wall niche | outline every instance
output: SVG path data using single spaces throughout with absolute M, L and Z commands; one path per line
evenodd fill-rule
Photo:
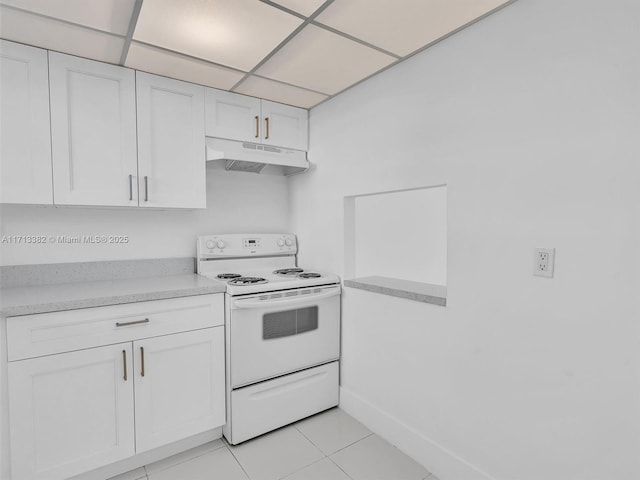
M 353 195 L 344 197 L 345 241 L 345 286 L 446 306 L 447 260 L 447 185 L 437 185 L 415 188 Z

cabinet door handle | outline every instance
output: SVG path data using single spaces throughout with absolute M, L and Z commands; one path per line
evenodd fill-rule
M 150 322 L 149 318 L 145 318 L 145 319 L 133 321 L 125 322 L 116 322 L 116 327 L 120 327 L 133 325 L 140 324 L 148 323 Z
M 145 196 L 144 201 L 147 202 L 148 200 L 148 176 L 144 176 L 145 194 Z
M 129 176 L 129 200 L 132 201 L 133 199 L 133 176 L 131 173 Z
M 256 128 L 255 133 L 255 138 L 258 138 L 259 136 L 259 124 L 260 126 L 259 117 L 257 114 L 255 117 L 255 124 Z
M 124 369 L 123 377 L 124 381 L 127 381 L 127 365 L 126 354 L 126 350 L 124 350 L 122 351 L 123 359 L 123 371 Z
M 144 352 L 144 348 L 142 347 L 140 347 L 141 357 L 141 377 L 144 377 L 145 375 Z
M 265 139 L 268 139 L 269 137 L 269 117 L 266 117 L 265 120 L 266 128 L 266 132 Z

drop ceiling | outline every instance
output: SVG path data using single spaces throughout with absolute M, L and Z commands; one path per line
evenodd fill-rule
M 163 0 L 0 0 L 0 37 L 10 40 L 150 72 L 204 85 L 307 108 L 314 106 L 427 47 L 502 7 L 514 0 Z

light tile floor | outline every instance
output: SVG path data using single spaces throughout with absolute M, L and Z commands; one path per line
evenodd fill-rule
M 330 480 L 439 480 L 423 467 L 359 423 L 339 408 L 335 408 L 236 446 L 229 445 L 226 441 L 218 440 L 121 475 L 110 480 Z

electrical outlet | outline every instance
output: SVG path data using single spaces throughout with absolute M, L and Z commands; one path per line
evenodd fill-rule
M 536 276 L 549 277 L 553 277 L 554 270 L 555 248 L 547 249 L 549 248 L 534 248 L 534 261 L 533 274 Z

